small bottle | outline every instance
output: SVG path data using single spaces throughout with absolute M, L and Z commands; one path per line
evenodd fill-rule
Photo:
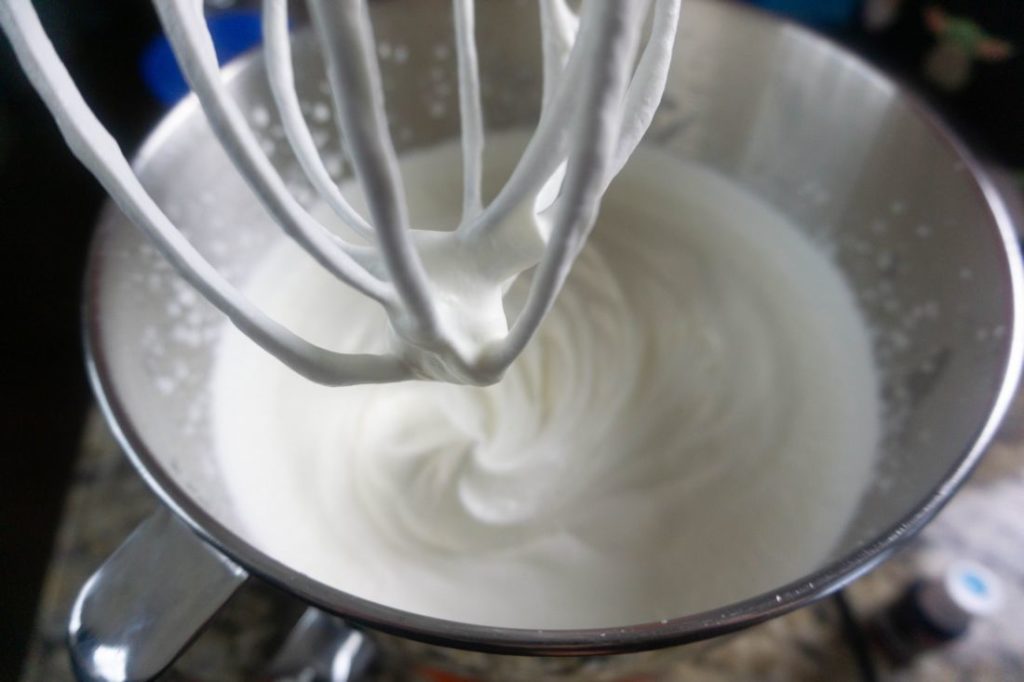
M 896 665 L 905 665 L 921 653 L 939 647 L 964 635 L 974 617 L 991 615 L 1002 604 L 1002 593 L 998 579 L 992 572 L 972 562 L 958 561 L 949 566 L 940 576 L 918 580 L 911 584 L 896 601 L 873 618 L 868 625 L 868 632 L 879 647 Z

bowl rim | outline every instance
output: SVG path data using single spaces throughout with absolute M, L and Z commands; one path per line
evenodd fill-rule
M 865 543 L 798 580 L 720 608 L 660 621 L 605 628 L 565 629 L 531 629 L 486 626 L 436 618 L 382 605 L 326 585 L 293 569 L 259 550 L 210 515 L 165 471 L 131 421 L 114 384 L 108 357 L 103 352 L 98 290 L 103 271 L 101 254 L 109 211 L 117 211 L 108 200 L 91 243 L 85 280 L 82 319 L 86 370 L 100 409 L 121 449 L 156 496 L 209 545 L 242 566 L 246 571 L 354 624 L 431 644 L 491 653 L 538 656 L 621 654 L 660 648 L 712 638 L 760 623 L 813 603 L 838 590 L 868 572 L 908 541 L 942 508 L 970 474 L 994 436 L 1015 395 L 1024 356 L 1024 313 L 1022 271 L 1014 225 L 1003 200 L 979 161 L 929 107 L 896 80 L 837 43 L 794 22 L 750 6 L 701 2 L 752 21 L 774 24 L 778 29 L 792 31 L 894 90 L 895 95 L 965 165 L 965 177 L 979 193 L 982 204 L 988 208 L 1004 253 L 1010 286 L 1011 314 L 1009 341 L 1003 362 L 1003 377 L 986 417 L 972 438 L 971 445 L 915 509 Z M 151 132 L 133 158 L 133 167 L 140 175 L 167 139 L 200 110 L 193 93 L 174 106 Z M 260 57 L 256 50 L 233 60 L 222 72 L 229 82 Z

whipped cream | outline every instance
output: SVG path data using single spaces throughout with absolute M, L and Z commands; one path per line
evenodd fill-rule
M 728 603 L 793 580 L 818 566 L 842 534 L 870 478 L 879 430 L 878 390 L 867 331 L 841 273 L 793 226 L 770 208 L 714 173 L 642 147 L 608 191 L 596 229 L 536 337 L 495 386 L 475 387 L 424 381 L 330 389 L 300 377 L 226 325 L 211 386 L 214 450 L 248 539 L 275 558 L 325 583 L 373 601 L 437 617 L 496 626 L 539 628 L 603 627 L 669 618 Z M 279 321 L 334 352 L 374 353 L 388 346 L 388 321 L 381 308 L 330 277 L 284 239 L 256 268 L 244 291 Z M 407 156 L 401 162 L 412 214 L 420 225 L 451 226 L 462 209 L 460 176 L 440 170 L 458 163 L 460 147 L 453 143 Z M 509 133 L 492 138 L 484 166 L 485 185 L 494 188 L 510 170 L 526 137 Z M 502 301 L 512 316 L 522 307 L 526 288 L 517 281 Z
M 152 0 L 177 60 L 223 150 L 277 225 L 330 274 L 382 306 L 389 318 L 392 343 L 373 354 L 331 352 L 278 324 L 246 298 L 189 243 L 141 185 L 115 141 L 87 105 L 48 38 L 30 0 L 0 1 L 0 27 L 10 40 L 21 66 L 53 115 L 71 150 L 104 186 L 124 212 L 189 283 L 251 339 L 301 375 L 334 386 L 428 378 L 480 385 L 496 381 L 531 339 L 557 295 L 594 221 L 604 192 L 651 123 L 665 87 L 679 15 L 680 0 L 590 0 L 577 16 L 563 0 L 539 0 L 544 80 L 543 102 L 537 129 L 503 190 L 485 207 L 479 190 L 484 128 L 477 59 L 474 0 L 453 0 L 462 135 L 463 209 L 443 233 L 413 227 L 389 126 L 368 1 L 307 0 L 326 66 L 339 132 L 365 200 L 363 213 L 354 210 L 329 177 L 302 114 L 294 86 L 286 0 L 265 0 L 262 13 L 267 73 L 286 136 L 302 168 L 335 216 L 370 243 L 359 243 L 334 236 L 293 197 L 223 83 L 212 36 L 206 26 L 202 0 Z M 538 266 L 520 315 L 510 325 L 502 304 L 506 280 Z M 645 43 L 641 37 L 648 13 L 652 22 Z

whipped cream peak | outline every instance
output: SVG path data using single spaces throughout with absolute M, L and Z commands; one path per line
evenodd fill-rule
M 279 560 L 329 585 L 378 602 L 428 615 L 499 627 L 602 627 L 670 618 L 735 601 L 798 578 L 819 566 L 843 533 L 870 479 L 879 429 L 878 392 L 867 330 L 841 272 L 800 231 L 762 202 L 712 172 L 641 147 L 608 192 L 597 226 L 535 338 L 495 384 L 486 387 L 422 380 L 333 390 L 298 377 L 230 329 L 225 333 L 212 382 L 213 449 L 249 540 Z M 336 283 L 286 241 L 269 251 L 246 287 L 247 294 L 316 342 L 343 352 L 376 352 L 390 343 L 380 308 Z M 402 157 L 411 214 L 459 216 L 459 179 L 436 172 L 459 158 L 459 145 L 448 144 Z M 528 135 L 492 135 L 486 165 L 497 178 L 514 165 Z M 504 289 L 504 309 L 515 314 L 529 297 L 529 283 L 518 277 Z

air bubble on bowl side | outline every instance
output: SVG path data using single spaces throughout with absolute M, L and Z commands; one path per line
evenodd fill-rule
M 912 345 L 908 335 L 898 330 L 894 330 L 889 336 L 889 340 L 890 342 L 896 350 L 906 350 Z
M 325 123 L 331 119 L 331 109 L 325 102 L 316 102 L 312 104 L 310 115 L 313 120 L 318 123 Z
M 191 358 L 202 357 L 202 350 L 216 342 L 227 321 L 181 277 L 148 242 L 140 242 L 123 255 L 133 264 L 124 284 L 126 295 L 135 300 L 134 305 L 150 306 L 159 301 L 158 316 L 142 327 L 137 339 L 143 375 L 148 378 L 155 394 L 167 400 L 168 409 L 175 415 L 179 432 L 191 438 L 204 433 L 204 412 L 195 406 L 205 392 L 205 367 L 193 364 Z M 224 228 L 249 220 L 247 216 L 227 216 L 218 203 L 217 194 L 208 189 L 165 203 L 165 209 L 186 236 L 200 229 L 208 236 L 212 229 L 219 235 L 207 243 L 196 242 L 201 251 L 216 263 L 244 251 L 247 243 L 254 247 L 259 240 L 247 230 L 228 230 Z M 230 267 L 217 268 L 231 280 L 238 275 L 229 273 Z M 188 396 L 187 402 L 175 396 Z
M 341 156 L 338 154 L 328 154 L 323 157 L 324 165 L 328 173 L 334 180 L 341 180 L 344 170 L 344 165 Z
M 259 129 L 264 128 L 269 125 L 271 119 L 269 111 L 265 106 L 254 106 L 249 112 L 249 121 L 252 126 Z

